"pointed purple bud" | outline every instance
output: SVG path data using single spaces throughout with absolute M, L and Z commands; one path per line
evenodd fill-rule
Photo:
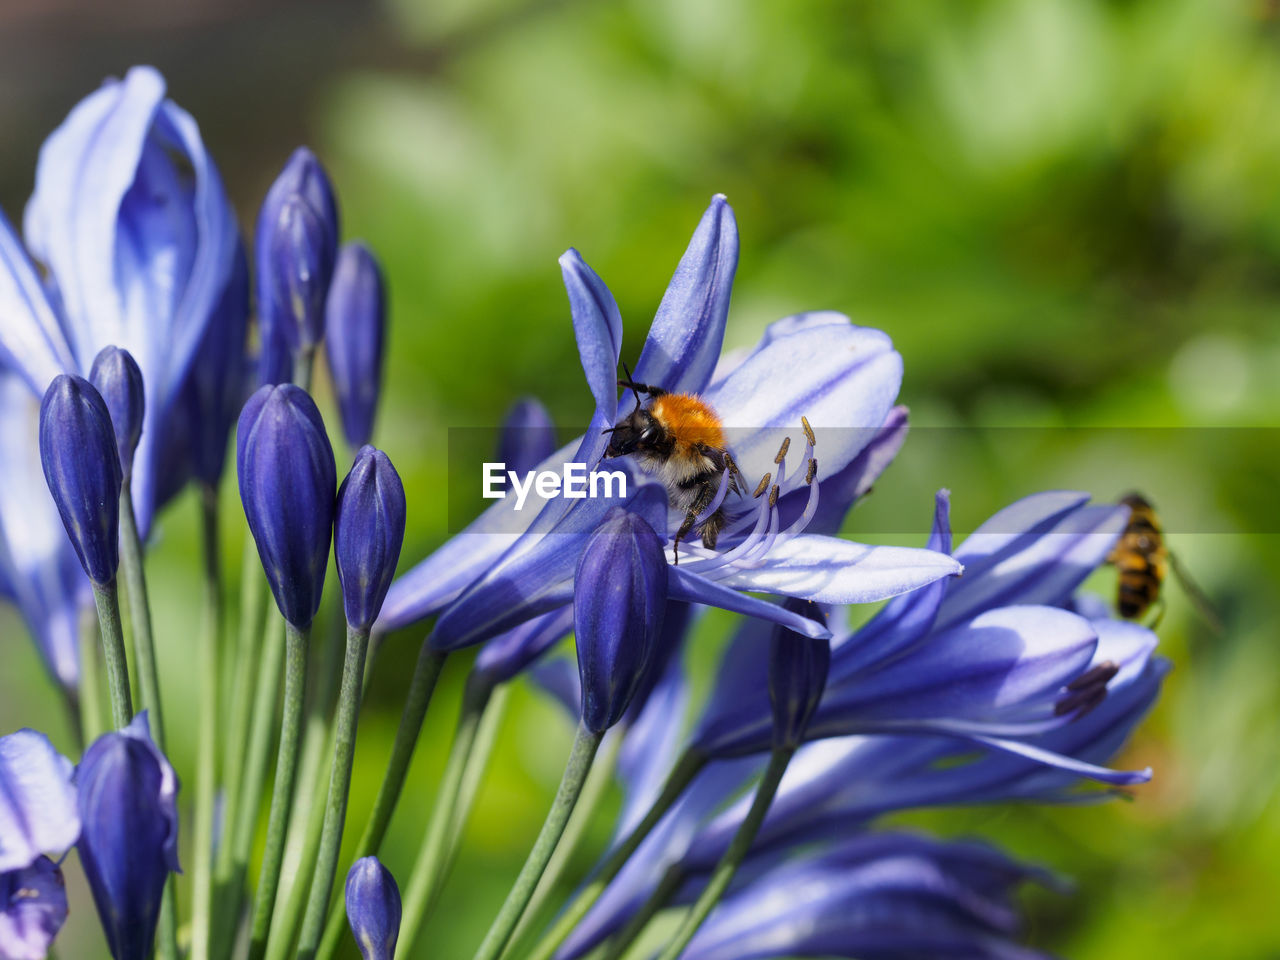
M 262 387 L 247 401 L 239 420 L 237 436 L 237 465 L 242 503 L 262 563 L 280 611 L 288 622 L 301 629 L 311 624 L 319 605 L 327 566 L 335 505 L 336 465 L 320 413 L 311 397 L 299 387 L 288 384 Z
M 777 625 L 772 632 L 768 684 L 773 713 L 773 747 L 795 749 L 802 742 L 809 723 L 821 700 L 829 672 L 831 653 L 829 639 L 814 639 Z M 786 601 L 787 608 L 820 623 L 825 623 L 825 618 L 817 604 L 792 598 Z
M 346 439 L 351 449 L 357 449 L 371 440 L 382 379 L 386 318 L 385 287 L 382 272 L 374 255 L 362 244 L 352 243 L 341 247 L 325 306 L 325 340 L 327 357 Z
M 61 870 L 48 857 L 41 857 L 28 867 L 9 873 L 0 873 L 0 956 L 9 960 L 42 960 L 47 956 L 50 946 L 67 918 L 68 908 L 64 879 Z
M 270 188 L 259 213 L 255 242 L 257 263 L 258 305 L 262 345 L 260 383 L 288 382 L 291 367 L 290 358 L 303 347 L 314 347 L 321 339 L 324 323 L 324 302 L 334 269 L 339 231 L 337 206 L 329 178 L 315 156 L 306 148 L 298 148 Z
M 524 398 L 517 402 L 509 411 L 502 425 L 499 443 L 498 460 L 507 465 L 507 469 L 522 475 L 535 469 L 557 449 L 555 428 L 547 409 L 535 398 Z
M 577 567 L 574 588 L 574 620 L 582 695 L 582 721 L 589 730 L 602 734 L 623 716 L 651 664 L 666 607 L 668 572 L 662 541 L 644 518 L 616 506 L 588 539 Z
M 100 394 L 89 381 L 65 373 L 55 378 L 44 395 L 40 411 L 39 438 L 41 460 L 46 480 L 74 548 L 90 580 L 99 585 L 109 584 L 115 577 L 119 560 L 119 501 L 123 478 L 111 416 Z
M 145 394 L 141 370 L 129 352 L 114 346 L 108 346 L 98 353 L 92 364 L 89 379 L 104 401 L 112 422 L 123 476 L 127 480 L 131 473 L 134 455 L 141 435 L 145 408 Z
M 348 923 L 364 960 L 392 960 L 399 933 L 402 912 L 400 892 L 393 876 L 373 855 L 356 860 L 349 872 L 345 887 L 345 900 Z
M 406 521 L 405 493 L 399 476 L 386 454 L 366 444 L 358 452 L 353 467 L 339 489 L 334 529 L 335 559 L 343 593 L 346 618 L 353 628 L 367 630 L 377 618 L 395 572 L 403 541 Z
M 164 886 L 170 872 L 179 870 L 177 855 L 177 780 L 171 765 L 150 739 L 145 710 L 124 730 L 102 736 L 87 750 L 76 774 L 82 830 L 77 848 L 114 960 L 145 960 L 150 955 Z

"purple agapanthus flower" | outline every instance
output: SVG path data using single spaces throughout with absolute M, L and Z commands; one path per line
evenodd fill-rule
M 1122 785 L 1144 782 L 1151 771 L 1116 771 L 1105 768 L 1157 697 L 1168 664 L 1153 654 L 1156 641 L 1149 629 L 1111 617 L 1102 604 L 1075 595 L 1080 583 L 1105 557 L 1125 522 L 1124 508 L 1089 505 L 1084 494 L 1048 493 L 1026 498 L 994 516 L 955 550 L 967 573 L 894 600 L 857 633 L 842 626 L 842 610 L 831 610 L 835 634 L 828 684 L 805 743 L 793 758 L 748 859 L 781 857 L 862 828 L 888 812 L 918 807 L 1023 800 L 1059 801 L 1100 796 L 1078 790 L 1084 779 Z M 721 758 L 706 767 L 621 871 L 560 950 L 559 960 L 581 955 L 622 927 L 673 867 L 689 877 L 706 877 L 725 851 L 750 806 L 750 791 L 771 742 L 771 711 L 766 689 L 769 624 L 747 620 L 723 657 L 721 670 L 691 741 Z M 644 815 L 689 739 L 669 733 L 688 709 L 688 689 L 677 657 L 636 723 L 644 745 L 623 752 L 620 768 L 627 795 L 616 833 L 623 837 Z M 950 552 L 948 502 L 940 496 L 931 546 Z M 1022 636 L 1026 624 L 1038 624 L 1046 633 Z M 992 637 L 993 622 L 1009 617 Z M 1017 646 L 1020 655 L 998 657 Z M 967 642 L 956 647 L 958 629 Z
M 831 536 L 831 516 L 842 516 L 901 440 L 903 417 L 893 406 L 901 382 L 902 362 L 887 336 L 832 313 L 798 315 L 773 324 L 748 356 L 721 361 L 721 352 L 738 247 L 736 224 L 728 202 L 718 195 L 704 215 L 660 305 L 634 372 L 635 380 L 702 396 L 724 419 L 730 446 L 744 476 L 755 478 L 769 471 L 777 496 L 745 501 L 742 515 L 724 531 L 715 552 L 688 546 L 682 563 L 671 568 L 670 596 L 778 621 L 808 635 L 827 635 L 824 627 L 777 604 L 747 595 L 749 591 L 830 603 L 859 603 L 884 599 L 959 573 L 961 564 L 935 551 L 861 545 Z M 379 626 L 390 630 L 439 613 L 430 643 L 440 651 L 484 641 L 571 602 L 573 571 L 583 543 L 617 501 L 603 498 L 545 500 L 516 512 L 512 498 L 505 498 L 392 586 Z M 595 465 L 601 460 L 618 413 L 618 373 L 622 327 L 618 308 L 606 286 L 573 249 L 560 258 L 582 364 L 596 406 L 586 435 L 546 459 L 541 468 L 558 470 L 567 462 Z M 643 483 L 624 506 L 642 514 L 669 542 L 683 518 L 667 510 L 665 489 L 650 494 Z M 807 444 L 798 460 L 774 460 L 784 436 L 803 440 L 802 417 L 814 426 L 818 448 Z M 816 482 L 806 482 L 815 456 L 823 463 Z
M 60 868 L 50 859 L 42 856 L 29 866 L 20 870 L 0 874 L 0 956 L 6 960 L 44 960 L 53 941 L 67 918 L 68 906 L 64 879 Z

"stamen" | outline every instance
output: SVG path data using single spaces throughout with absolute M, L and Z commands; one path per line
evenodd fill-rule
M 817 474 L 817 464 L 816 459 L 810 458 L 805 480 L 809 487 L 809 495 L 804 509 L 801 514 L 792 525 L 778 537 L 777 543 L 784 543 L 798 534 L 804 531 L 815 515 L 819 502 L 820 484 L 814 482 Z
M 699 514 L 695 520 L 695 528 L 703 523 L 720 508 L 728 492 L 730 477 L 729 470 L 724 470 L 716 495 L 702 513 Z
M 775 464 L 782 464 L 789 449 L 791 439 L 789 436 L 784 438 L 779 450 L 774 459 Z
M 1054 708 L 1055 717 L 1074 713 L 1076 719 L 1086 714 L 1100 704 L 1106 697 L 1108 684 L 1120 670 L 1119 665 L 1112 661 L 1105 661 L 1094 666 L 1065 686 L 1068 694 L 1058 700 Z
M 752 553 L 761 541 L 762 535 L 766 533 L 771 518 L 777 514 L 769 500 L 763 500 L 756 512 L 755 523 L 751 533 L 732 549 L 720 554 L 700 560 L 690 568 L 700 573 L 737 563 L 742 558 Z M 756 496 L 758 498 L 770 479 L 767 474 L 762 480 Z M 742 519 L 748 519 L 751 514 L 747 514 Z
M 752 495 L 752 499 L 758 499 L 762 495 L 769 485 L 772 479 L 771 473 L 766 473 L 760 481 Z
M 806 436 L 806 438 L 810 447 L 816 446 L 816 438 L 813 430 L 806 417 L 802 415 L 801 418 L 802 427 Z

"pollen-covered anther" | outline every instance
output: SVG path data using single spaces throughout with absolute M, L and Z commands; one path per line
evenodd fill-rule
M 762 478 L 752 494 L 753 499 L 759 499 L 768 488 L 772 479 L 772 473 L 766 473 Z
M 1104 661 L 1086 671 L 1066 686 L 1068 693 L 1055 704 L 1055 715 L 1060 717 L 1074 712 L 1077 717 L 1082 716 L 1096 707 L 1105 699 L 1109 682 L 1116 676 L 1120 668 L 1114 661 Z
M 776 506 L 780 492 L 779 486 L 775 484 L 771 489 L 769 499 L 769 506 L 771 510 Z
M 774 459 L 775 464 L 782 464 L 789 449 L 791 439 L 789 436 L 784 438 L 779 450 Z
M 816 446 L 816 439 L 815 434 L 806 416 L 801 415 L 801 422 L 807 441 L 810 446 Z
M 807 485 L 811 485 L 817 474 L 817 462 L 815 458 L 810 458 L 808 469 L 806 473 L 805 482 Z

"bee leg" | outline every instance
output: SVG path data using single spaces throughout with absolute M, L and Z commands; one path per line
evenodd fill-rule
M 685 518 L 677 532 L 674 538 L 673 545 L 674 564 L 678 566 L 678 545 L 693 529 L 701 512 L 707 508 L 715 497 L 719 483 L 708 480 L 699 485 L 697 494 L 688 509 Z M 715 537 L 711 539 L 714 544 Z
M 1162 596 L 1158 601 L 1155 615 L 1147 626 L 1150 631 L 1156 631 L 1163 619 L 1167 609 L 1166 602 Z
M 711 551 L 715 549 L 719 533 L 725 522 L 726 518 L 723 508 L 715 511 L 704 523 L 701 529 L 701 534 L 703 546 Z

